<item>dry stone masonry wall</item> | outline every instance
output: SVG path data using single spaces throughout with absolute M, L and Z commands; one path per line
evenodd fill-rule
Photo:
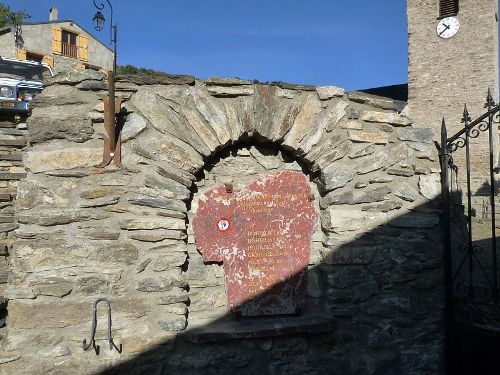
M 9 252 L 12 247 L 13 239 L 12 231 L 19 227 L 14 216 L 14 204 L 17 182 L 26 176 L 23 166 L 21 150 L 26 146 L 28 132 L 24 122 L 16 123 L 8 120 L 0 121 L 0 239 L 0 338 L 2 335 L 2 327 L 4 327 L 6 318 L 6 301 L 4 298 L 5 289 L 7 282 L 9 270 L 8 258 Z
M 5 297 L 8 301 L 8 321 L 0 347 L 0 374 L 128 373 L 239 374 L 316 374 L 321 373 L 388 374 L 441 373 L 443 358 L 443 296 L 438 204 L 434 201 L 439 191 L 439 166 L 431 130 L 413 127 L 410 119 L 400 114 L 405 104 L 332 87 L 258 85 L 237 79 L 209 79 L 203 82 L 188 76 L 154 77 L 121 76 L 116 89 L 124 98 L 123 167 L 94 168 L 102 158 L 104 76 L 92 71 L 75 71 L 58 75 L 47 84 L 28 122 L 31 143 L 23 158 L 27 176 L 17 184 L 16 219 Z M 303 172 L 310 183 L 319 220 L 312 237 L 306 308 L 301 316 L 258 317 L 236 320 L 228 314 L 221 264 L 204 264 L 193 240 L 192 223 L 201 191 L 228 183 L 237 188 L 258 177 L 282 170 Z M 82 339 L 89 339 L 92 303 L 99 297 L 111 299 L 114 343 L 122 344 L 122 354 L 107 349 L 105 309 L 99 310 L 97 342 L 101 347 L 99 356 L 82 350 Z

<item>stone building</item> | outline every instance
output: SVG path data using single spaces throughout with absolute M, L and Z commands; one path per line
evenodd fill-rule
M 446 122 L 450 136 L 463 128 L 462 118 L 465 103 L 472 120 L 484 113 L 487 93 L 490 88 L 493 99 L 498 102 L 499 79 L 498 60 L 498 0 L 461 1 L 457 0 L 407 0 L 409 69 L 408 74 L 408 115 L 419 125 L 433 128 L 438 141 L 443 117 Z M 489 171 L 489 145 L 484 138 L 473 141 L 473 156 L 472 191 L 480 195 Z M 458 20 L 454 35 L 450 37 L 445 33 L 439 35 L 439 24 L 442 19 L 450 16 Z M 495 166 L 498 162 L 498 130 L 495 129 L 494 141 L 495 151 Z M 456 162 L 464 171 L 465 161 L 460 158 Z
M 461 129 L 461 120 L 465 102 L 472 117 L 483 114 L 485 100 L 488 88 L 490 88 L 494 99 L 498 100 L 499 81 L 498 60 L 498 0 L 461 1 L 455 0 L 407 0 L 409 62 L 408 81 L 408 94 L 409 114 L 416 123 L 433 128 L 439 132 L 442 118 L 446 118 L 451 134 Z M 456 34 L 448 38 L 438 35 L 437 29 L 439 21 L 446 16 L 454 16 L 460 21 Z M 439 8 L 440 4 L 446 5 L 451 2 L 452 8 Z
M 113 64 L 113 51 L 94 37 L 86 30 L 72 20 L 58 20 L 58 8 L 51 8 L 48 22 L 26 23 L 21 25 L 22 32 L 16 46 L 15 39 L 16 29 L 10 26 L 0 30 L 0 56 L 5 57 L 38 61 L 44 62 L 50 65 L 55 73 L 74 68 L 87 68 L 98 69 L 102 68 L 111 69 Z

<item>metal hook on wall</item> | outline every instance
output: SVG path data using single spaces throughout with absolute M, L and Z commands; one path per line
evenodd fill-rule
M 87 340 L 83 339 L 82 347 L 85 352 L 92 346 L 98 356 L 101 347 L 95 343 L 95 339 L 97 324 L 97 306 L 99 302 L 106 302 L 108 306 L 108 341 L 110 350 L 116 349 L 120 354 L 122 351 L 122 344 L 119 345 L 119 347 L 114 343 L 111 332 L 112 328 L 111 310 L 111 306 L 110 301 L 104 298 L 99 298 L 94 302 L 93 307 L 93 316 L 91 329 L 90 336 L 90 341 L 87 345 Z

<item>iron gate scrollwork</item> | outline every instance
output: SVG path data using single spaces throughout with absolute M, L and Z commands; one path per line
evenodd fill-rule
M 495 105 L 489 90 L 485 105 L 487 111 L 472 122 L 466 105 L 462 116 L 463 129 L 448 138 L 445 119 L 442 123 L 440 153 L 442 192 L 444 206 L 445 236 L 445 266 L 449 315 L 458 322 L 467 323 L 500 329 L 500 314 L 495 311 L 499 309 L 497 248 L 496 231 L 496 216 L 497 184 L 496 180 L 498 155 L 495 139 L 498 135 L 497 125 L 500 121 L 500 105 Z M 472 146 L 484 147 L 487 142 L 489 149 L 489 169 L 480 171 L 488 174 L 485 178 L 487 206 L 483 206 L 483 214 L 487 213 L 490 228 L 489 239 L 484 239 L 484 229 L 479 237 L 475 235 L 473 221 L 475 210 L 473 206 L 473 198 L 478 196 L 473 194 L 471 185 L 472 165 L 471 160 Z M 455 161 L 456 154 L 465 149 L 465 160 L 459 167 Z M 487 141 L 472 144 L 471 140 L 480 137 L 487 137 Z M 461 180 L 460 171 L 465 166 L 465 180 Z
M 486 333 L 500 339 L 500 317 L 496 226 L 496 208 L 495 204 L 498 200 L 498 125 L 500 121 L 500 106 L 494 102 L 489 90 L 485 104 L 486 112 L 472 121 L 466 105 L 462 117 L 463 128 L 448 138 L 445 120 L 442 120 L 440 150 L 441 177 L 444 226 L 444 258 L 447 300 L 448 336 L 452 336 L 456 339 L 458 330 L 464 330 Z M 481 188 L 473 193 L 472 184 L 474 175 L 474 182 L 483 181 Z M 483 198 L 483 205 L 478 209 L 478 202 Z M 479 156 L 479 163 L 471 162 Z M 489 160 L 485 157 L 489 152 Z

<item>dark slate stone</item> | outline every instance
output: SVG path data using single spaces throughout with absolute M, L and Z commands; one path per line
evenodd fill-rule
M 133 74 L 123 74 L 116 77 L 116 82 L 124 82 L 133 83 L 139 85 L 150 85 L 163 84 L 167 85 L 171 84 L 186 85 L 195 85 L 195 78 L 190 75 L 173 75 L 167 74 L 163 75 L 159 75 Z
M 349 288 L 354 285 L 361 284 L 369 284 L 370 282 L 374 282 L 373 277 L 368 273 L 364 267 L 358 266 L 353 266 L 345 265 L 347 266 L 340 267 L 333 273 L 328 275 L 328 280 L 332 287 L 338 289 Z
M 140 273 L 143 272 L 152 260 L 152 258 L 148 258 L 140 263 L 136 266 L 136 273 Z
M 439 216 L 436 214 L 426 214 L 420 213 L 410 212 L 393 219 L 388 223 L 390 226 L 406 228 L 431 228 L 435 226 L 439 223 Z
M 17 216 L 18 221 L 24 224 L 34 224 L 44 226 L 50 226 L 67 224 L 75 222 L 84 221 L 95 219 L 103 219 L 107 217 L 106 214 L 98 212 L 90 212 L 83 209 L 79 210 L 69 209 L 65 210 L 61 209 L 44 209 L 42 210 L 31 211 L 19 213 Z
M 181 202 L 177 200 L 164 198 L 162 199 L 158 198 L 132 198 L 128 200 L 132 204 L 136 205 L 149 207 L 154 208 L 165 209 L 182 212 L 186 211 L 185 205 Z
M 238 78 L 233 78 L 213 77 L 209 77 L 204 83 L 208 86 L 212 85 L 221 86 L 231 86 L 248 85 L 252 85 L 252 82 L 247 80 L 243 80 Z
M 164 163 L 162 166 L 157 166 L 157 173 L 166 178 L 176 181 L 185 186 L 190 187 L 195 180 L 197 180 L 195 176 L 172 165 Z
M 432 143 L 434 135 L 434 131 L 430 128 L 398 128 L 398 138 L 403 141 L 408 141 L 426 143 Z
M 76 85 L 76 88 L 86 91 L 96 91 L 107 90 L 108 86 L 106 81 L 86 80 Z
M 314 91 L 316 90 L 316 86 L 310 85 L 295 84 L 287 83 L 279 83 L 275 85 L 283 89 L 295 90 L 306 91 Z
M 97 259 L 102 262 L 113 262 L 128 264 L 128 265 L 135 264 L 135 262 L 138 258 L 138 249 L 134 245 L 129 242 L 114 242 L 103 247 L 99 250 L 96 254 Z
M 370 315 L 385 318 L 390 318 L 406 316 L 412 313 L 411 304 L 409 298 L 405 297 L 393 296 L 379 297 L 376 302 L 371 301 L 361 308 L 363 311 Z
M 365 211 L 386 212 L 402 208 L 402 203 L 398 201 L 390 200 L 391 201 L 386 201 L 382 203 L 365 206 L 360 210 Z
M 177 278 L 173 277 L 163 276 L 158 278 L 152 277 L 148 277 L 138 281 L 136 289 L 143 292 L 159 292 L 166 291 L 170 290 L 175 287 L 183 288 L 186 287 L 186 282 L 178 277 Z
M 282 317 L 278 320 L 274 317 L 261 317 L 258 319 L 243 319 L 236 321 L 218 321 L 198 329 L 194 329 L 181 335 L 191 342 L 200 344 L 205 343 L 232 340 L 249 339 L 254 338 L 281 337 L 291 335 L 309 335 L 326 333 L 334 330 L 334 323 L 331 316 L 315 314 L 311 315 L 306 315 L 295 317 Z
M 158 321 L 158 326 L 159 326 L 161 330 L 168 331 L 181 331 L 185 329 L 187 324 L 186 318 L 182 316 L 183 317 L 179 317 L 172 319 L 174 320 L 162 320 Z
M 189 297 L 188 293 L 184 293 L 182 294 L 162 294 L 159 298 L 157 302 L 160 305 L 166 305 L 178 303 L 188 303 L 189 301 Z
M 349 204 L 370 203 L 375 202 L 382 201 L 386 199 L 387 195 L 391 193 L 391 189 L 387 186 L 381 186 L 377 187 L 360 191 L 356 190 L 352 190 L 337 194 L 333 194 L 331 193 L 322 198 L 321 202 L 321 206 L 324 207 L 334 204 L 336 205 L 343 204 Z
M 49 78 L 43 83 L 46 88 L 55 84 L 71 85 L 75 85 L 83 81 L 88 80 L 93 80 L 102 81 L 106 78 L 104 73 L 89 69 L 74 69 L 61 72 Z
M 153 176 L 149 175 L 150 176 L 146 176 L 145 182 L 145 186 L 160 191 L 168 191 L 172 193 L 175 199 L 188 200 L 190 197 L 191 192 L 186 186 L 178 182 L 171 179 Z
M 65 170 L 64 169 L 60 170 L 56 170 L 43 172 L 46 174 L 50 176 L 63 177 L 74 177 L 79 178 L 87 176 L 90 174 L 89 170 L 79 169 L 69 169 Z
M 16 223 L 7 223 L 5 224 L 0 224 L 0 232 L 9 232 L 14 230 L 18 228 L 19 228 L 20 225 Z
M 401 111 L 407 103 L 401 101 L 397 101 L 384 97 L 365 93 L 356 91 L 348 93 L 349 100 L 359 103 L 366 104 L 378 108 L 389 110 L 397 111 Z
M 347 115 L 348 119 L 358 120 L 361 116 L 361 111 L 358 109 L 349 107 L 347 111 Z
M 412 168 L 397 166 L 396 166 L 389 168 L 386 172 L 388 173 L 386 174 L 400 176 L 409 177 L 413 176 L 415 173 L 413 169 Z
M 349 245 L 336 250 L 332 252 L 327 256 L 327 260 L 329 264 L 340 265 L 365 265 L 370 264 L 375 254 L 380 248 L 380 246 L 375 246 L 371 245 L 367 246 L 357 246 L 349 244 Z
M 0 271 L 0 284 L 3 284 L 7 283 L 8 279 L 9 271 L 5 270 L 4 271 Z
M 7 256 L 8 254 L 8 247 L 6 243 L 0 243 L 0 256 Z
M 353 302 L 357 303 L 366 301 L 371 297 L 379 293 L 380 291 L 378 287 L 377 283 L 374 282 L 370 283 L 357 284 L 352 286 L 348 288 L 340 289 L 329 289 L 327 292 L 327 298 L 331 301 L 335 303 L 345 302 Z

